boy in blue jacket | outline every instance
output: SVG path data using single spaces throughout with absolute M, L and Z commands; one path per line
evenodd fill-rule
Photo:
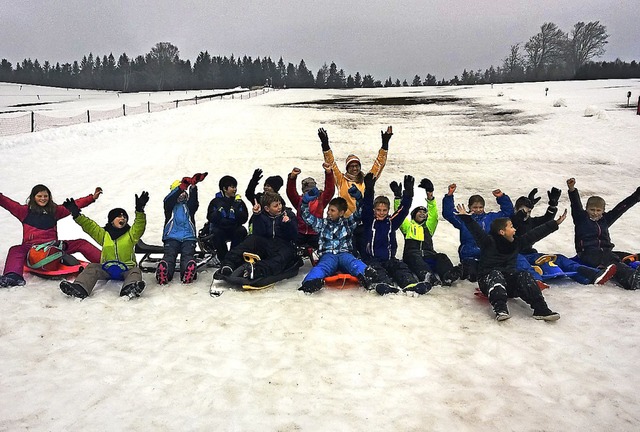
M 571 212 L 575 228 L 575 246 L 578 257 L 583 263 L 592 267 L 605 267 L 613 264 L 617 267 L 613 279 L 625 289 L 630 290 L 640 289 L 640 268 L 633 269 L 622 261 L 621 256 L 630 255 L 626 253 L 617 253 L 613 251 L 615 245 L 611 242 L 609 227 L 615 222 L 628 210 L 640 200 L 640 186 L 636 191 L 619 203 L 610 211 L 605 211 L 605 200 L 598 196 L 592 196 L 587 201 L 585 210 L 583 207 L 578 190 L 575 186 L 576 182 L 575 178 L 567 179 L 568 192 L 571 204 Z
M 442 206 L 442 216 L 455 227 L 460 230 L 460 245 L 458 250 L 463 272 L 462 279 L 467 279 L 474 283 L 477 279 L 477 273 L 478 261 L 480 254 L 480 249 L 468 228 L 465 225 L 458 217 L 455 210 L 454 195 L 457 185 L 454 183 L 448 186 L 448 193 L 443 197 Z M 485 212 L 485 202 L 482 196 L 478 195 L 472 195 L 468 202 L 469 212 L 471 216 L 482 228 L 485 232 L 489 232 L 491 224 L 495 219 L 503 217 L 511 217 L 514 212 L 513 205 L 509 197 L 498 188 L 492 192 L 500 208 L 500 212 Z
M 363 241 L 359 251 L 362 261 L 374 269 L 379 281 L 375 286 L 376 292 L 381 295 L 392 293 L 397 293 L 400 289 L 393 287 L 395 281 L 403 291 L 412 291 L 418 294 L 426 294 L 432 286 L 424 281 L 419 281 L 404 262 L 396 258 L 397 247 L 396 232 L 409 213 L 412 202 L 414 187 L 414 178 L 408 174 L 404 178 L 404 192 L 398 209 L 389 217 L 390 203 L 387 197 L 381 196 L 374 199 L 374 190 L 376 179 L 371 172 L 364 177 L 365 191 L 362 209 Z
M 173 278 L 178 254 L 180 254 L 180 269 L 181 281 L 186 284 L 190 283 L 197 278 L 196 265 L 194 258 L 196 244 L 195 213 L 199 206 L 197 188 L 196 184 L 206 177 L 208 173 L 198 173 L 191 177 L 184 177 L 181 181 L 177 180 L 171 185 L 169 194 L 164 198 L 165 225 L 163 231 L 164 254 L 162 260 L 158 263 L 155 274 L 157 282 L 161 285 L 168 284 Z

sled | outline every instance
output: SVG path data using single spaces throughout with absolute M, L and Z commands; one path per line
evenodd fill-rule
M 159 245 L 150 245 L 140 240 L 135 247 L 135 253 L 143 255 L 138 264 L 142 272 L 147 273 L 155 273 L 158 263 L 161 261 L 164 254 L 164 247 Z M 196 269 L 199 271 L 207 266 L 215 266 L 217 259 L 214 253 L 196 250 L 194 254 L 194 259 L 196 263 Z M 176 271 L 180 272 L 180 257 L 177 257 L 176 262 Z
M 338 273 L 331 276 L 324 277 L 325 286 L 336 289 L 347 289 L 361 286 L 358 278 L 347 273 Z
M 79 273 L 90 263 L 86 261 L 80 260 L 69 254 L 64 254 L 61 258 L 61 262 L 56 270 L 34 269 L 24 264 L 24 272 L 32 274 L 47 279 L 57 280 L 74 278 Z
M 549 261 L 542 263 L 538 265 L 538 259 L 535 265 L 532 266 L 534 270 L 538 273 L 543 281 L 546 280 L 563 277 L 570 277 L 575 276 L 578 272 L 566 272 L 559 268 L 553 261 Z

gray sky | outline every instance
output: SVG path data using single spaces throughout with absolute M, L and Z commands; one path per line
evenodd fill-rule
M 269 56 L 276 62 L 281 55 L 285 61 L 298 64 L 301 58 L 314 73 L 325 62 L 334 62 L 348 74 L 369 73 L 381 80 L 390 77 L 411 80 L 416 73 L 424 78 L 428 72 L 439 78 L 451 78 L 465 69 L 474 70 L 501 65 L 512 44 L 525 42 L 539 31 L 543 22 L 553 22 L 567 33 L 577 21 L 599 21 L 606 26 L 610 36 L 606 54 L 600 60 L 640 60 L 640 5 L 638 0 L 479 0 L 475 1 L 411 0 L 393 2 L 374 0 L 327 0 L 323 1 L 293 0 L 249 0 L 225 1 L 203 0 L 134 0 L 130 1 L 42 0 L 22 1 L 0 0 L 0 56 L 15 64 L 27 58 L 60 63 L 71 62 L 91 53 L 102 56 L 111 53 L 117 58 L 124 52 L 130 57 L 145 54 L 158 42 L 171 42 L 179 48 L 181 59 L 195 60 L 200 51 L 207 51 L 213 55 L 264 57 Z

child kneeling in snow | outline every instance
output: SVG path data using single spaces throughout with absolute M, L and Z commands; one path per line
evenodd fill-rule
M 191 283 L 197 276 L 194 257 L 197 240 L 194 215 L 199 206 L 198 193 L 196 184 L 201 181 L 207 176 L 207 172 L 195 174 L 191 177 L 185 177 L 181 180 L 176 180 L 171 186 L 171 190 L 164 200 L 165 226 L 163 232 L 164 254 L 156 269 L 156 281 L 162 285 L 172 280 L 175 271 L 177 255 L 181 254 L 180 265 L 180 275 L 183 283 Z
M 139 297 L 145 286 L 140 269 L 137 265 L 134 248 L 144 233 L 146 226 L 146 216 L 143 210 L 149 199 L 149 193 L 144 190 L 139 197 L 136 193 L 135 200 L 136 215 L 132 226 L 128 225 L 128 214 L 123 208 L 112 209 L 108 215 L 108 222 L 104 227 L 100 227 L 96 222 L 81 214 L 77 205 L 73 199 L 68 199 L 62 204 L 72 215 L 77 224 L 98 243 L 102 246 L 100 264 L 90 263 L 78 276 L 74 282 L 62 281 L 59 288 L 67 295 L 83 299 L 89 296 L 98 280 L 123 279 L 124 282 L 119 296 Z
M 327 218 L 323 219 L 312 214 L 310 210 L 310 203 L 318 199 L 320 191 L 315 187 L 305 193 L 302 198 L 302 202 L 300 207 L 302 218 L 315 232 L 319 233 L 319 247 L 318 252 L 320 259 L 304 279 L 299 290 L 310 293 L 320 290 L 324 284 L 324 278 L 332 275 L 339 271 L 346 272 L 360 280 L 366 288 L 371 289 L 371 285 L 375 282 L 376 272 L 353 255 L 353 231 L 357 225 L 360 214 L 360 202 L 362 195 L 356 186 L 352 185 L 348 192 L 356 199 L 356 211 L 347 218 L 344 217 L 348 208 L 346 200 L 341 197 L 334 198 L 329 203 L 327 211 Z

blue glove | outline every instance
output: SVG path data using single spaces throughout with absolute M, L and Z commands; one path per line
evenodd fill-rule
M 349 195 L 353 197 L 356 201 L 362 199 L 362 194 L 355 184 L 352 184 L 352 185 L 348 190 Z
M 316 186 L 308 191 L 303 195 L 302 200 L 304 203 L 308 203 L 318 198 L 319 194 L 319 190 Z

